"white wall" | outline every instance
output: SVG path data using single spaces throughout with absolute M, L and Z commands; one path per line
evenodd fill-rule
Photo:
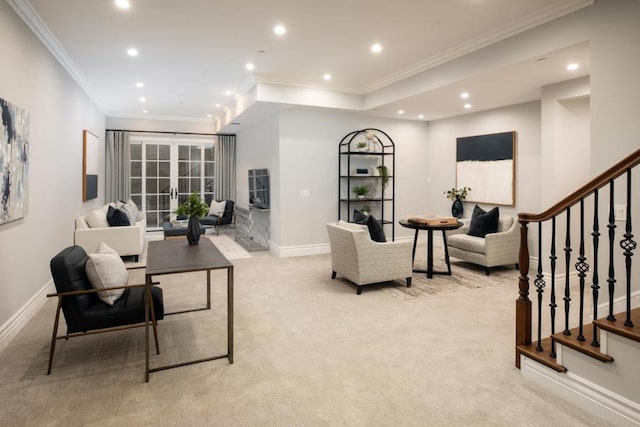
M 514 215 L 518 212 L 538 212 L 540 208 L 540 137 L 541 115 L 539 102 L 531 102 L 510 107 L 481 112 L 430 122 L 428 136 L 428 149 L 425 166 L 430 181 L 426 186 L 428 190 L 426 196 L 429 201 L 431 213 L 450 214 L 451 202 L 442 194 L 456 185 L 456 138 L 477 135 L 513 131 L 517 131 L 516 158 L 516 189 L 515 206 L 500 206 L 500 216 Z M 464 202 L 464 217 L 470 217 L 475 203 Z M 490 208 L 492 205 L 480 205 L 484 208 Z
M 105 117 L 13 11 L 6 2 L 0 2 L 0 48 L 3 64 L 0 70 L 0 97 L 30 112 L 29 213 L 25 218 L 0 226 L 0 340 L 9 334 L 13 323 L 9 321 L 50 281 L 49 261 L 54 255 L 66 246 L 73 244 L 74 217 L 104 203 L 104 141 Z M 98 199 L 82 203 L 82 146 L 83 128 L 90 131 L 100 139 L 99 161 L 100 169 Z
M 214 126 L 213 122 L 199 121 L 186 121 L 170 120 L 147 118 L 120 118 L 108 117 L 106 123 L 107 129 L 137 131 L 177 132 L 214 134 Z

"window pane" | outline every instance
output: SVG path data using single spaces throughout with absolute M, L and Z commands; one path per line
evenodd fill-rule
M 157 208 L 157 196 L 155 195 L 151 195 L 147 194 L 146 199 L 146 209 L 149 211 L 155 211 Z
M 213 161 L 214 154 L 213 149 L 212 147 L 208 147 L 206 148 L 205 149 L 205 161 Z
M 183 177 L 188 176 L 189 172 L 189 163 L 187 162 L 179 162 L 178 167 L 178 173 L 180 177 Z
M 166 194 L 158 196 L 159 204 L 159 209 L 164 211 L 168 211 L 170 208 L 170 198 L 168 194 Z
M 213 192 L 214 190 L 214 179 L 212 178 L 205 178 L 205 189 L 204 187 L 205 192 Z
M 157 177 L 157 163 L 153 162 L 147 162 L 146 165 L 146 176 L 149 177 Z
M 213 193 L 205 193 L 204 198 L 205 204 L 206 202 L 209 206 L 213 198 Z
M 205 177 L 213 177 L 214 175 L 214 163 L 212 162 L 206 162 L 205 165 L 205 171 L 204 173 Z
M 200 163 L 191 163 L 191 169 L 190 176 L 193 177 L 199 177 L 200 175 L 200 169 L 201 171 Z
M 169 177 L 170 175 L 170 162 L 159 162 L 158 165 L 158 169 L 159 175 L 157 176 L 164 177 Z
M 182 145 L 178 147 L 178 157 L 180 161 L 184 161 L 189 160 L 189 147 L 187 146 Z
M 130 180 L 131 184 L 131 193 L 134 194 L 141 194 L 142 192 L 142 179 L 138 178 L 133 178 Z
M 141 177 L 142 175 L 142 163 L 138 161 L 132 161 L 130 165 L 130 171 L 131 177 Z
M 159 148 L 159 153 L 158 158 L 161 160 L 170 160 L 170 146 L 168 145 L 160 145 Z
M 161 215 L 161 220 L 163 223 L 167 223 L 170 222 L 170 213 L 169 211 L 165 211 L 163 212 L 159 212 L 160 217 Z
M 146 214 L 148 227 L 156 227 L 158 226 L 157 213 L 154 211 L 147 211 Z
M 140 144 L 131 144 L 130 147 L 130 154 L 131 160 L 142 160 L 142 145 Z
M 146 181 L 146 193 L 149 194 L 154 194 L 158 192 L 158 180 L 155 178 L 147 178 Z M 149 208 L 149 206 L 146 207 Z
M 178 204 L 183 204 L 188 198 L 188 194 L 183 194 L 178 196 Z
M 178 192 L 184 194 L 188 194 L 190 193 L 189 186 L 189 179 L 187 178 L 179 178 L 178 181 Z
M 146 159 L 149 160 L 155 160 L 157 159 L 157 155 L 158 147 L 156 144 L 146 144 Z
M 200 186 L 201 182 L 200 178 L 192 178 L 191 181 L 191 192 L 195 192 L 200 193 Z
M 167 194 L 170 192 L 170 179 L 166 178 L 163 178 L 158 180 L 158 193 L 162 193 Z
M 191 146 L 191 160 L 194 161 L 200 161 L 201 159 L 201 146 Z
M 139 195 L 132 195 L 131 198 L 131 200 L 135 203 L 138 208 L 138 209 L 142 210 L 142 197 Z

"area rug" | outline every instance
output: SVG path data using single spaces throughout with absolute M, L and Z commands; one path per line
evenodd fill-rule
M 412 273 L 412 287 L 407 289 L 405 280 L 398 280 L 382 284 L 370 285 L 378 287 L 384 292 L 400 300 L 407 300 L 441 294 L 445 294 L 454 292 L 471 291 L 475 289 L 496 286 L 511 286 L 516 287 L 519 273 L 514 266 L 508 266 L 492 268 L 490 276 L 486 276 L 484 267 L 477 266 L 470 263 L 451 261 L 452 275 L 434 275 L 432 279 L 428 279 L 425 273 Z M 446 265 L 443 259 L 435 259 L 434 264 L 435 271 L 446 271 Z M 416 264 L 415 269 L 425 269 L 425 265 Z
M 222 234 L 220 235 L 206 235 L 228 260 L 244 259 L 251 258 L 251 255 L 231 237 L 227 235 Z M 125 257 L 124 262 L 127 269 L 137 269 L 146 267 L 147 251 L 147 242 L 145 242 L 143 252 L 138 261 L 134 261 L 133 257 Z

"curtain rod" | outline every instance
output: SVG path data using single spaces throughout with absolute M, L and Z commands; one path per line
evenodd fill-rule
M 209 136 L 236 136 L 233 134 L 220 134 L 198 133 L 185 132 L 163 131 L 144 131 L 138 130 L 116 129 L 106 129 L 105 131 L 121 132 L 142 133 L 164 134 L 181 135 Z

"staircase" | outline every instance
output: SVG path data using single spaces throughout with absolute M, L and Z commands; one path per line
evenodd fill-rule
M 538 214 L 520 213 L 519 217 L 521 242 L 519 256 L 519 296 L 516 302 L 516 365 L 526 378 L 575 403 L 613 425 L 640 425 L 640 274 L 631 261 L 638 244 L 634 239 L 632 210 L 638 211 L 638 201 L 633 199 L 633 171 L 640 162 L 640 149 L 544 212 Z M 536 297 L 529 299 L 529 281 L 530 245 L 537 256 L 534 283 Z M 537 224 L 533 231 L 529 237 L 529 224 Z M 625 229 L 621 232 L 617 230 L 618 224 Z

